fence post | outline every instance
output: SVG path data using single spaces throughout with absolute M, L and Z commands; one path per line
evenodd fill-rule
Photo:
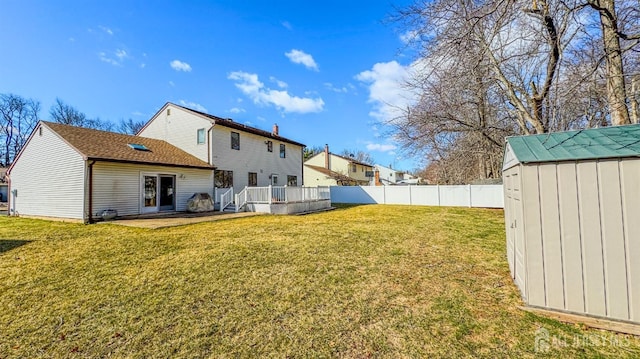
M 270 204 L 271 206 L 272 202 L 273 193 L 272 190 L 272 186 L 271 183 L 268 187 L 269 192 L 268 195 L 268 204 Z
M 440 206 L 441 206 L 440 189 L 440 188 L 439 184 L 436 185 L 437 191 L 437 205 Z
M 386 194 L 387 186 L 383 186 L 383 204 L 387 205 L 385 204 L 387 204 L 386 199 Z
M 468 185 L 469 195 L 469 208 L 473 207 L 472 206 L 472 197 L 471 188 L 471 184 Z
M 412 205 L 412 196 L 411 185 L 406 186 L 408 187 L 409 197 L 409 205 Z

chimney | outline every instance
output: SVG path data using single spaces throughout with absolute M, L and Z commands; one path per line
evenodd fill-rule
M 272 135 L 277 136 L 279 136 L 279 128 L 277 124 L 278 123 L 274 123 L 272 130 Z
M 329 162 L 329 149 L 328 144 L 325 144 L 325 150 L 324 148 L 325 158 L 325 167 L 326 169 L 330 169 Z
M 375 186 L 381 186 L 382 184 L 380 180 L 379 173 L 378 169 L 377 171 L 376 169 L 374 173 L 375 183 L 374 181 Z

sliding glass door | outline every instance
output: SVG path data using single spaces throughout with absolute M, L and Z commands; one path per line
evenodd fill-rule
M 175 176 L 171 175 L 145 174 L 142 177 L 142 184 L 141 213 L 150 213 L 162 211 L 171 211 L 175 210 Z

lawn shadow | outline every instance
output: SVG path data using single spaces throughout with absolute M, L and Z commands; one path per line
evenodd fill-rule
M 14 240 L 0 239 L 0 254 L 7 252 L 11 250 L 27 244 L 33 241 L 28 240 Z

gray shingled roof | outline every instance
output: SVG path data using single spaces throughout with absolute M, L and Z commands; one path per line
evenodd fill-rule
M 305 145 L 296 141 L 280 136 L 264 130 L 259 129 L 236 122 L 230 119 L 226 119 L 222 118 L 199 111 L 182 106 L 174 104 L 175 103 L 168 103 L 174 106 L 192 112 L 201 116 L 205 117 L 212 122 L 218 125 L 243 131 L 280 141 L 300 146 L 305 147 Z

